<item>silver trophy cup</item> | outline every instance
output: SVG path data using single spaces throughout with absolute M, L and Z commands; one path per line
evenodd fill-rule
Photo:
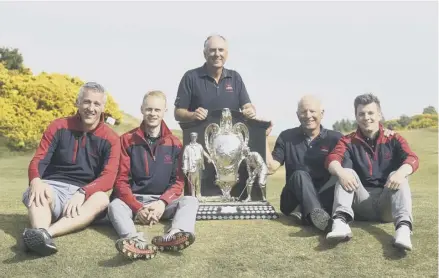
M 191 141 L 185 147 L 183 158 L 183 171 L 186 175 L 192 195 L 199 199 L 200 203 L 197 215 L 197 220 L 253 219 L 276 219 L 278 216 L 273 206 L 266 201 L 266 183 L 268 171 L 264 160 L 258 152 L 251 151 L 249 147 L 249 128 L 242 122 L 233 123 L 232 112 L 226 108 L 221 111 L 219 123 L 209 123 L 204 130 L 204 143 L 206 151 L 197 141 L 197 133 L 191 132 L 190 137 Z M 207 196 L 201 196 L 202 181 L 202 177 L 205 170 L 204 164 L 205 160 L 213 165 L 215 172 L 214 183 L 221 191 L 223 195 Z M 238 197 L 231 196 L 232 189 L 240 182 L 239 169 L 244 160 L 249 177 L 244 181 L 246 186 Z M 262 193 L 262 201 L 252 201 L 252 184 L 256 182 Z M 243 192 L 247 192 L 247 198 L 240 200 Z M 209 172 L 212 176 L 214 172 Z
M 244 158 L 243 152 L 245 148 L 247 148 L 249 137 L 249 132 L 247 126 L 242 123 L 237 123 L 232 126 L 232 116 L 230 110 L 226 108 L 222 112 L 222 116 L 220 121 L 220 125 L 213 123 L 209 124 L 205 130 L 205 145 L 214 165 L 216 173 L 216 185 L 221 189 L 223 196 L 223 201 L 233 201 L 236 199 L 230 196 L 230 192 L 239 180 L 238 170 L 240 165 Z

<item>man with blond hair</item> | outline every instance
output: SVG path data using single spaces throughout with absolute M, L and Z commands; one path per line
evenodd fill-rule
M 28 171 L 29 181 L 29 187 L 23 195 L 23 202 L 28 208 L 30 220 L 32 228 L 26 229 L 23 234 L 24 243 L 29 250 L 44 256 L 53 254 L 57 252 L 57 248 L 53 241 L 53 237 L 59 236 L 79 230 L 87 226 L 108 207 L 109 199 L 106 193 L 113 187 L 119 165 L 120 143 L 118 135 L 104 123 L 104 110 L 107 97 L 104 89 L 101 85 L 94 82 L 88 82 L 81 87 L 77 99 L 78 113 L 74 116 L 53 120 L 44 133 L 34 156 L 30 163 Z
M 233 70 L 224 68 L 224 65 L 228 57 L 228 45 L 227 41 L 223 36 L 217 35 L 212 35 L 207 38 L 204 43 L 203 55 L 206 61 L 203 66 L 187 71 L 182 78 L 179 85 L 176 99 L 174 103 L 175 106 L 174 115 L 176 121 L 183 122 L 200 121 L 205 119 L 208 115 L 209 111 L 220 110 L 224 108 L 228 108 L 235 111 L 241 111 L 245 117 L 253 119 L 256 117 L 256 112 L 254 107 L 251 102 L 243 81 L 239 73 Z
M 184 184 L 181 161 L 182 151 L 182 145 L 179 139 L 172 134 L 163 119 L 167 110 L 165 93 L 159 91 L 150 91 L 144 96 L 141 108 L 143 120 L 140 126 L 122 135 L 121 140 L 122 147 L 119 171 L 112 196 L 112 201 L 109 207 L 108 216 L 120 239 L 116 241 L 116 247 L 119 252 L 130 259 L 152 259 L 158 251 L 178 251 L 186 248 L 194 242 L 195 238 L 194 234 L 198 202 L 197 198 L 190 196 L 182 196 Z M 150 244 L 142 232 L 137 232 L 135 222 L 145 225 L 154 225 L 161 219 L 172 219 L 170 227 L 166 227 L 164 236 L 155 236 Z

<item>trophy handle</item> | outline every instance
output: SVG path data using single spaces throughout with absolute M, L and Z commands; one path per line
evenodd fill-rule
M 218 133 L 219 129 L 219 128 L 218 124 L 214 123 L 212 123 L 208 125 L 205 130 L 205 136 L 204 134 L 205 144 L 206 148 L 211 158 L 214 152 L 213 147 L 212 145 L 213 141 L 212 137 Z
M 245 124 L 241 123 L 236 123 L 233 127 L 233 129 L 234 133 L 238 133 L 243 141 L 243 145 L 246 146 L 248 146 L 249 136 L 249 132 L 248 128 Z
M 243 148 L 247 146 L 248 146 L 249 136 L 249 132 L 248 128 L 245 124 L 241 123 L 236 123 L 233 127 L 233 131 L 235 134 L 239 134 L 239 136 L 242 141 L 242 146 Z M 237 163 L 236 172 L 236 176 L 238 177 L 239 168 L 242 162 L 245 158 L 241 152 L 241 156 L 240 159 Z
M 218 133 L 219 129 L 220 129 L 218 124 L 214 123 L 211 123 L 206 127 L 204 136 L 205 142 L 205 146 L 209 155 L 211 159 L 211 162 L 213 165 L 218 176 L 217 166 L 214 160 L 215 159 L 213 145 L 213 137 Z

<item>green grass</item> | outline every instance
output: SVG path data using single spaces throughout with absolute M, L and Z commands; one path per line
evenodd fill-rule
M 122 112 L 123 118 L 122 116 L 121 122 L 122 123 L 116 126 L 112 126 L 113 129 L 120 135 L 127 131 L 139 126 L 141 122 L 141 118 L 137 118 L 131 115 L 124 112 Z
M 438 224 L 437 133 L 425 130 L 403 132 L 403 134 L 420 157 L 420 169 L 410 180 L 412 191 L 415 232 L 412 238 L 414 251 L 404 254 L 394 249 L 390 243 L 394 232 L 392 224 L 383 224 L 358 222 L 351 226 L 355 237 L 349 242 L 336 245 L 328 245 L 324 239 L 324 235 L 308 227 L 297 226 L 287 217 L 282 216 L 280 220 L 240 221 L 236 220 L 224 221 L 197 222 L 196 229 L 197 236 L 195 244 L 180 254 L 160 254 L 151 261 L 127 261 L 120 257 L 114 247 L 115 234 L 111 226 L 93 226 L 79 232 L 55 239 L 60 252 L 50 257 L 40 258 L 24 253 L 17 244 L 22 231 L 28 224 L 26 210 L 21 202 L 21 196 L 27 185 L 27 167 L 30 159 L 29 155 L 12 156 L 0 158 L 0 247 L 1 277 L 323 277 L 437 277 L 438 243 Z M 268 185 L 268 199 L 279 212 L 279 196 L 284 183 L 284 168 L 275 175 L 270 177 Z M 138 226 L 151 238 L 161 233 L 164 225 L 160 224 L 151 228 Z

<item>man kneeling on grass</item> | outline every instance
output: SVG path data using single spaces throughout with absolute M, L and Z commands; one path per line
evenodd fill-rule
M 113 194 L 114 199 L 109 206 L 108 216 L 120 238 L 116 243 L 117 250 L 126 257 L 133 259 L 139 258 L 150 259 L 154 257 L 158 249 L 162 251 L 176 251 L 185 249 L 195 241 L 194 231 L 198 206 L 198 201 L 194 196 L 182 196 L 184 184 L 184 178 L 181 167 L 182 145 L 179 139 L 171 133 L 163 120 L 166 109 L 166 96 L 160 91 L 151 91 L 144 96 L 141 111 L 143 115 L 143 121 L 139 127 L 128 132 L 121 136 L 121 146 L 122 144 L 120 167 Z M 167 229 L 165 235 L 154 237 L 150 245 L 141 232 L 137 232 L 134 221 L 147 225 L 155 224 L 161 219 L 172 219 L 171 227 Z
M 407 177 L 417 170 L 419 166 L 419 159 L 411 150 L 405 139 L 398 134 L 385 138 L 382 125 L 379 123 L 382 118 L 380 103 L 377 97 L 371 94 L 357 96 L 354 102 L 355 111 L 358 127 L 357 131 L 343 137 L 338 143 L 327 159 L 326 164 L 330 173 L 337 176 L 340 180 L 336 183 L 333 210 L 334 221 L 331 232 L 326 235 L 328 240 L 344 240 L 352 237 L 352 232 L 348 224 L 354 219 L 354 212 L 356 219 L 389 222 L 394 221 L 395 230 L 394 245 L 399 248 L 407 250 L 412 250 L 411 238 L 410 240 L 413 219 L 412 214 L 411 193 Z M 346 163 L 352 167 L 342 168 Z
M 109 203 L 109 198 L 105 192 L 111 190 L 116 178 L 120 156 L 120 141 L 118 135 L 103 122 L 104 118 L 103 113 L 107 97 L 102 86 L 93 82 L 82 85 L 77 100 L 78 112 L 75 116 L 57 119 L 50 124 L 44 133 L 38 148 L 29 166 L 29 187 L 23 195 L 23 201 L 28 208 L 32 228 L 24 230 L 23 237 L 24 243 L 29 250 L 44 256 L 56 253 L 57 249 L 52 238 L 76 231 L 87 226 L 106 209 Z

